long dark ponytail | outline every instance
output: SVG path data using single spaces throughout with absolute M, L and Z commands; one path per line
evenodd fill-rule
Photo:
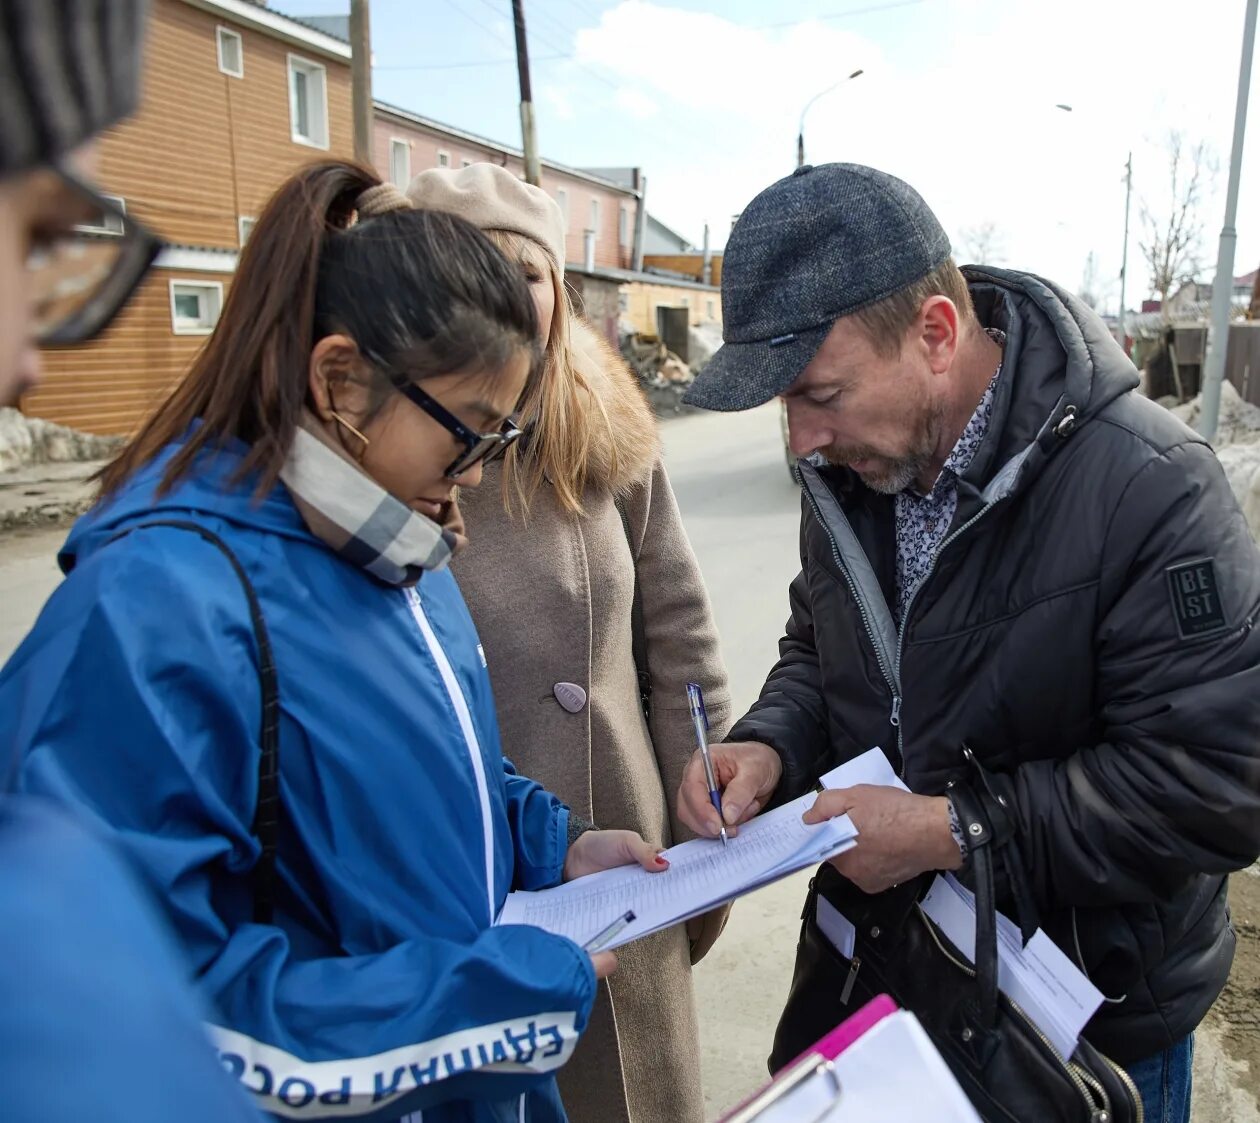
M 520 348 L 532 349 L 538 366 L 534 305 L 520 273 L 477 228 L 455 216 L 406 208 L 356 220 L 356 206 L 366 190 L 382 184 L 376 172 L 347 161 L 322 161 L 295 173 L 272 197 L 250 235 L 216 329 L 182 382 L 99 477 L 104 495 L 109 496 L 170 443 L 183 437 L 196 419 L 202 422 L 167 466 L 161 488 L 168 489 L 185 474 L 201 451 L 235 437 L 250 446 L 240 473 L 258 473 L 260 492 L 275 484 L 307 401 L 307 364 L 312 345 L 322 336 L 341 331 L 354 338 L 362 354 L 388 380 L 419 379 L 470 368 L 495 369 Z

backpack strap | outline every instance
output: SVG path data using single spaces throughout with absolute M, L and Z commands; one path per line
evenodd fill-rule
M 276 879 L 276 857 L 279 808 L 278 763 L 280 710 L 278 682 L 272 648 L 258 597 L 240 561 L 223 539 L 207 528 L 191 520 L 155 520 L 129 527 L 110 539 L 111 544 L 139 530 L 157 527 L 185 530 L 196 534 L 219 550 L 229 562 L 245 593 L 259 656 L 258 670 L 261 696 L 260 753 L 258 777 L 258 797 L 251 831 L 260 843 L 260 854 L 252 872 L 253 894 L 253 918 L 255 923 L 269 925 L 273 920 Z
M 648 666 L 642 590 L 637 567 L 637 558 L 628 514 L 622 497 L 617 496 L 614 501 L 621 520 L 632 560 L 634 579 L 631 621 L 632 629 L 632 649 L 641 704 L 645 718 L 650 719 L 651 710 L 652 681 Z

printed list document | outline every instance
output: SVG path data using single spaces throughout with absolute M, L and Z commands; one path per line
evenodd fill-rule
M 625 866 L 589 875 L 547 890 L 510 893 L 496 923 L 532 925 L 585 944 L 630 910 L 636 917 L 600 950 L 610 950 L 684 921 L 806 867 L 828 859 L 854 846 L 858 831 L 846 815 L 815 825 L 806 825 L 801 818 L 818 796 L 811 793 L 743 824 L 725 847 L 720 840 L 694 839 L 665 851 L 671 867 L 663 873 L 650 873 L 637 866 Z

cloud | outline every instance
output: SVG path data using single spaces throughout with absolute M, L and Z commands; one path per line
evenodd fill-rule
M 822 97 L 810 107 L 803 131 L 810 161 L 851 160 L 884 168 L 918 187 L 955 239 L 963 229 L 990 221 L 1000 233 L 1009 263 L 1076 285 L 1087 253 L 1095 251 L 1100 274 L 1118 274 L 1124 209 L 1123 170 L 1127 152 L 1134 150 L 1134 231 L 1139 196 L 1158 197 L 1167 171 L 1161 144 L 1172 126 L 1209 139 L 1222 158 L 1218 189 L 1205 209 L 1208 242 L 1219 228 L 1237 73 L 1242 4 L 1201 5 L 1191 21 L 1175 0 L 1062 0 L 1055 6 L 980 0 L 925 3 L 863 20 L 812 20 L 781 28 L 748 27 L 719 15 L 643 0 L 625 0 L 575 36 L 576 62 L 620 87 L 597 109 L 613 119 L 601 156 L 616 144 L 643 165 L 650 178 L 649 207 L 695 241 L 707 220 L 721 241 L 733 216 L 758 191 L 792 169 L 801 110 L 813 96 L 858 67 L 866 73 Z M 1249 158 L 1243 169 L 1242 207 L 1260 195 L 1260 92 L 1257 88 Z M 1239 273 L 1254 267 L 1260 251 L 1260 211 L 1239 214 Z M 1131 233 L 1129 298 L 1138 299 L 1144 279 Z M 647 105 L 659 108 L 644 134 Z
M 640 120 L 645 120 L 657 114 L 660 109 L 659 104 L 649 96 L 640 90 L 633 87 L 625 86 L 618 90 L 614 99 L 615 104 L 631 117 Z

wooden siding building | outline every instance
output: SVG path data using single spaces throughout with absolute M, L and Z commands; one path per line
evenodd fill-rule
M 148 31 L 141 107 L 134 117 L 107 132 L 100 143 L 98 180 L 103 190 L 121 200 L 124 208 L 171 244 L 128 308 L 98 341 L 69 350 L 44 352 L 44 383 L 21 402 L 25 412 L 88 431 L 111 435 L 131 432 L 185 371 L 211 331 L 229 287 L 238 251 L 267 198 L 290 172 L 320 155 L 353 156 L 349 44 L 246 0 L 154 0 Z

